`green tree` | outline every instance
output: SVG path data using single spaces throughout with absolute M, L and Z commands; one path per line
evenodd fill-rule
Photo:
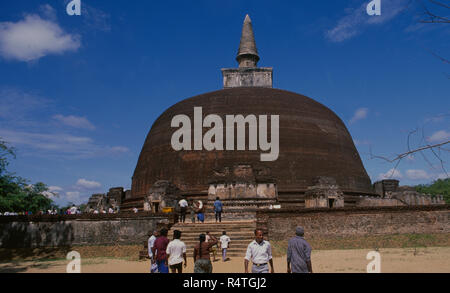
M 435 181 L 431 184 L 425 185 L 419 185 L 415 187 L 417 191 L 421 193 L 430 194 L 434 196 L 439 195 L 443 195 L 444 199 L 447 204 L 450 204 L 450 178 L 446 178 L 448 179 L 439 179 Z
M 7 167 L 9 164 L 8 158 L 10 157 L 15 158 L 15 153 L 13 148 L 8 146 L 6 142 L 0 139 L 0 212 L 19 212 L 30 211 L 34 213 L 41 210 L 45 211 L 49 209 L 53 206 L 53 201 L 48 197 L 49 193 L 48 188 L 45 184 L 40 182 L 33 185 L 28 185 L 25 179 L 7 171 Z
M 8 160 L 8 156 L 15 158 L 14 148 L 8 146 L 6 142 L 0 139 L 0 176 L 2 176 L 7 172 L 6 169 L 9 164 Z

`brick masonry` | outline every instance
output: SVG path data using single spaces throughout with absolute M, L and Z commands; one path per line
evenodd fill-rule
M 444 205 L 440 206 L 391 207 L 338 208 L 334 209 L 316 209 L 266 210 L 257 212 L 257 227 L 263 229 L 270 240 L 286 240 L 293 236 L 296 226 L 300 225 L 305 228 L 305 236 L 311 238 L 334 237 L 342 237 L 349 236 L 362 235 L 417 233 L 450 233 L 450 205 Z

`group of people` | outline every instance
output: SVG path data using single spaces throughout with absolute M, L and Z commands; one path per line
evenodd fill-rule
M 76 215 L 83 214 L 83 212 L 80 208 L 75 205 L 73 205 L 67 208 L 61 209 L 50 209 L 46 211 L 39 211 L 34 214 L 36 215 Z M 113 209 L 114 208 L 110 207 L 107 209 L 102 209 L 104 208 L 96 209 L 91 209 L 86 212 L 90 213 L 95 214 L 117 213 L 118 209 L 117 208 Z M 2 214 L 0 212 L 0 216 L 8 216 L 29 215 L 33 215 L 33 211 L 27 211 L 18 213 L 16 212 L 9 212 L 7 211 Z
M 92 209 L 88 212 L 90 213 L 95 214 L 105 214 L 109 213 L 110 214 L 114 213 L 118 213 L 118 208 L 114 209 L 111 207 L 110 207 L 106 210 L 107 209 L 100 208 L 100 210 L 96 209 Z
M 190 211 L 191 222 L 195 224 L 196 218 L 198 222 L 204 223 L 205 219 L 205 208 L 203 202 L 200 200 L 195 201 L 191 201 L 191 205 L 190 206 L 186 199 L 181 199 L 178 203 L 180 210 L 180 222 L 185 224 L 186 218 L 186 214 Z M 214 203 L 214 210 L 216 222 L 221 222 L 222 220 L 223 205 L 218 196 Z
M 171 273 L 182 273 L 183 269 L 187 267 L 186 247 L 185 243 L 180 240 L 182 232 L 178 230 L 174 230 L 173 235 L 173 240 L 169 241 L 167 237 L 168 233 L 167 229 L 164 228 L 159 231 L 155 231 L 149 233 L 148 246 L 148 254 L 151 261 L 150 273 L 168 273 L 170 268 Z M 227 261 L 226 252 L 229 247 L 230 239 L 224 230 L 219 240 L 208 232 L 199 235 L 199 242 L 194 249 L 194 273 L 212 273 L 212 264 L 210 259 L 210 255 L 213 251 L 214 260 L 216 260 L 215 249 L 220 241 L 222 252 L 222 260 Z
M 32 211 L 16 212 L 12 212 L 6 211 L 3 213 L 0 212 L 0 216 L 18 216 L 45 215 L 66 215 L 81 214 L 81 212 L 77 207 L 73 205 L 73 206 L 64 210 L 65 209 L 48 209 L 47 211 L 43 210 L 38 211 L 34 213 Z
M 186 245 L 180 240 L 181 236 L 181 231 L 175 230 L 173 234 L 173 240 L 169 241 L 167 237 L 168 230 L 164 228 L 159 232 L 154 230 L 148 241 L 148 251 L 151 262 L 150 272 L 169 273 L 169 267 L 172 273 L 182 273 L 183 267 L 183 260 L 185 268 L 187 266 Z
M 164 228 L 160 231 L 154 231 L 149 235 L 148 244 L 148 253 L 151 260 L 151 265 L 150 272 L 169 273 L 169 267 L 172 273 L 182 273 L 183 269 L 187 267 L 186 247 L 185 243 L 181 241 L 181 231 L 175 230 L 173 234 L 173 240 L 171 241 L 167 238 L 168 230 Z M 215 261 L 216 259 L 216 250 L 219 244 L 222 251 L 222 261 L 227 261 L 226 253 L 231 241 L 230 237 L 226 235 L 226 231 L 222 231 L 222 236 L 218 239 L 209 233 L 199 235 L 199 242 L 195 245 L 193 253 L 194 263 L 194 273 L 212 273 L 213 268 L 210 256 L 212 253 Z M 244 260 L 244 265 L 245 273 L 249 273 L 249 264 L 252 263 L 251 269 L 251 273 L 275 273 L 272 257 L 272 250 L 270 242 L 265 240 L 261 228 L 254 231 L 255 239 L 248 245 Z M 296 227 L 296 236 L 290 239 L 288 243 L 287 256 L 287 273 L 312 273 L 311 252 L 311 247 L 308 242 L 304 239 L 304 229 L 301 227 Z

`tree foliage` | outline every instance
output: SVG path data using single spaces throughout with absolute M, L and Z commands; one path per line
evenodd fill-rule
M 450 178 L 446 178 L 448 179 L 439 179 L 435 181 L 431 184 L 425 185 L 420 185 L 416 186 L 416 190 L 421 193 L 435 195 L 433 196 L 439 195 L 443 195 L 444 199 L 447 204 L 450 204 Z
M 14 149 L 8 146 L 8 144 L 4 141 L 0 140 L 0 212 L 30 212 L 35 213 L 41 210 L 46 211 L 53 206 L 53 201 L 47 196 L 49 195 L 48 188 L 45 184 L 40 182 L 29 186 L 27 180 L 7 171 L 7 167 L 9 164 L 9 157 L 15 158 Z

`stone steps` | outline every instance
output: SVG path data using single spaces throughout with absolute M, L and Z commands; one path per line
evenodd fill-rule
M 193 254 L 193 249 L 199 242 L 198 238 L 200 234 L 204 234 L 208 231 L 217 238 L 221 236 L 223 231 L 226 231 L 231 240 L 230 244 L 230 248 L 227 249 L 227 256 L 234 257 L 244 257 L 248 245 L 254 238 L 254 230 L 256 227 L 256 220 L 237 220 L 235 221 L 225 221 L 221 223 L 210 222 L 200 223 L 178 223 L 172 226 L 168 234 L 168 239 L 173 239 L 173 230 L 179 230 L 182 232 L 181 239 L 187 246 L 187 255 L 192 258 Z M 217 248 L 216 256 L 218 260 L 221 258 L 221 249 Z

